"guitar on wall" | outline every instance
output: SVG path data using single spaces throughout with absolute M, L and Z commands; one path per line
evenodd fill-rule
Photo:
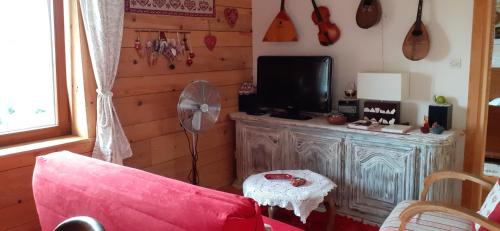
M 380 21 L 382 13 L 382 9 L 379 0 L 361 0 L 360 4 L 359 4 L 356 16 L 356 20 L 357 24 L 360 28 L 367 29 L 375 25 Z
M 285 9 L 285 0 L 281 0 L 281 10 L 275 18 L 265 34 L 263 41 L 268 42 L 279 42 L 298 41 L 298 38 L 295 27 L 293 23 L 287 13 Z
M 330 22 L 330 13 L 328 8 L 323 6 L 319 7 L 316 4 L 315 0 L 311 0 L 314 8 L 314 12 L 312 14 L 312 18 L 313 22 L 317 25 L 319 30 L 318 34 L 318 38 L 321 45 L 326 46 L 334 44 L 340 37 L 340 30 L 335 23 Z
M 417 19 L 413 26 L 412 26 L 405 39 L 403 45 L 403 53 L 406 58 L 413 61 L 417 61 L 425 58 L 428 54 L 430 50 L 430 41 L 428 32 L 425 26 L 422 21 L 422 14 L 423 0 L 419 0 Z

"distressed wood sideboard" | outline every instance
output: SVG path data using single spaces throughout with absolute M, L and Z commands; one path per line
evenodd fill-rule
M 234 185 L 239 187 L 249 175 L 272 170 L 287 169 L 308 169 L 329 177 L 338 185 L 335 194 L 338 213 L 361 218 L 368 222 L 380 224 L 400 201 L 418 199 L 423 186 L 424 178 L 432 172 L 439 170 L 457 170 L 455 162 L 456 132 L 448 131 L 441 135 L 422 134 L 418 131 L 414 131 L 407 135 L 400 135 L 348 129 L 344 126 L 336 126 L 328 124 L 323 116 L 307 121 L 299 121 L 276 118 L 268 116 L 254 116 L 238 112 L 230 115 L 231 119 L 236 121 L 236 148 L 237 178 Z M 433 186 L 428 199 L 457 203 L 459 199 L 459 186 L 453 181 L 443 181 Z

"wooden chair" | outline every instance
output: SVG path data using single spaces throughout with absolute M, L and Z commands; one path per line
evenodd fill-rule
M 421 201 L 405 201 L 400 203 L 393 211 L 382 225 L 380 231 L 390 231 L 397 230 L 404 231 L 410 222 L 415 227 L 425 228 L 428 230 L 432 230 L 433 225 L 436 224 L 447 226 L 451 221 L 463 222 L 460 227 L 444 227 L 436 228 L 436 230 L 472 230 L 472 224 L 476 223 L 491 231 L 500 231 L 500 224 L 499 224 L 484 217 L 475 212 L 465 208 L 442 203 L 430 202 L 426 201 L 427 196 L 430 186 L 437 181 L 448 179 L 453 179 L 465 181 L 467 180 L 479 184 L 489 191 L 492 189 L 495 183 L 487 179 L 462 172 L 443 171 L 433 173 L 426 178 L 424 182 L 424 188 L 421 194 Z M 436 216 L 436 220 L 443 219 L 442 222 L 424 221 L 420 220 L 424 212 L 430 217 L 440 212 L 439 216 Z M 416 217 L 416 219 L 411 219 Z

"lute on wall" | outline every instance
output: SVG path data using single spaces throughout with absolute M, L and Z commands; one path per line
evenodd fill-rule
M 283 42 L 298 41 L 298 38 L 295 27 L 293 23 L 287 13 L 285 9 L 285 0 L 281 0 L 281 6 L 280 11 L 274 19 L 272 23 L 268 29 L 263 40 L 263 41 L 268 42 Z
M 423 0 L 419 0 L 417 19 L 407 34 L 403 44 L 403 53 L 406 58 L 413 61 L 423 60 L 428 54 L 430 50 L 430 41 L 428 32 L 425 26 L 422 21 L 422 16 Z
M 357 24 L 360 28 L 366 29 L 370 28 L 375 25 L 380 21 L 382 13 L 382 8 L 380 3 L 379 0 L 361 0 L 360 4 L 359 4 L 356 16 L 356 20 Z

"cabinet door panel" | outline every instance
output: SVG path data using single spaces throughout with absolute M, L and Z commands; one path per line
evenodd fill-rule
M 247 176 L 257 173 L 278 169 L 283 165 L 280 164 L 281 158 L 281 149 L 280 144 L 279 133 L 274 130 L 263 128 L 257 128 L 249 127 L 244 130 L 244 136 L 243 151 L 250 166 L 248 170 Z
M 319 136 L 296 132 L 291 132 L 291 150 L 285 155 L 287 162 L 285 166 L 292 169 L 307 169 L 325 176 L 331 179 L 338 187 L 336 190 L 336 202 L 339 207 L 341 200 L 340 198 L 343 184 L 342 179 L 342 165 L 343 143 L 343 139 L 335 137 Z
M 351 140 L 347 142 L 346 161 L 346 182 L 348 182 L 350 188 L 349 199 L 349 208 L 364 213 L 377 217 L 383 218 L 387 217 L 394 207 L 401 201 L 415 198 L 415 167 L 417 152 L 417 148 L 413 146 L 404 146 L 388 143 L 382 143 Z

